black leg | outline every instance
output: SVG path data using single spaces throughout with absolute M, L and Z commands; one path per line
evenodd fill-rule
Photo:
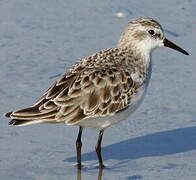
M 79 129 L 78 138 L 77 136 L 76 145 L 77 159 L 77 166 L 80 170 L 82 166 L 81 163 L 81 152 L 82 144 L 81 140 L 82 132 L 83 129 L 80 125 Z
M 99 136 L 96 147 L 95 148 L 99 162 L 99 168 L 102 169 L 106 167 L 104 166 L 101 154 L 101 146 L 102 138 L 104 130 L 101 130 L 99 134 Z

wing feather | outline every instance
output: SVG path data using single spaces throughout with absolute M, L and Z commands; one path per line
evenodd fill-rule
M 79 75 L 80 79 L 74 82 L 72 86 L 70 87 L 68 92 L 64 96 L 58 96 L 53 100 L 56 105 L 60 106 L 60 110 L 56 117 L 56 121 L 65 121 L 65 123 L 73 125 L 78 123 L 83 120 L 88 118 L 100 116 L 105 116 L 112 115 L 125 108 L 129 105 L 131 99 L 131 95 L 136 92 L 139 86 L 135 86 L 134 82 L 131 77 L 131 73 L 127 73 L 125 74 L 123 69 L 118 69 L 110 68 L 105 69 L 101 68 L 93 72 L 92 69 L 87 77 L 87 72 Z

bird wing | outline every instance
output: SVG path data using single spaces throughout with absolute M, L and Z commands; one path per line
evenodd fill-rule
M 97 69 L 90 73 L 83 73 L 73 84 L 65 96 L 63 92 L 58 95 L 58 96 L 54 98 L 53 102 L 59 106 L 61 106 L 60 110 L 56 117 L 56 119 L 60 121 L 64 121 L 68 124 L 76 124 L 80 121 L 88 118 L 104 116 L 108 116 L 112 115 L 125 108 L 130 104 L 131 96 L 132 95 L 137 92 L 138 87 L 139 89 L 139 84 L 133 81 L 129 72 L 124 72 L 123 69 L 120 70 L 115 67 Z
M 64 122 L 71 125 L 76 124 L 80 121 L 89 118 L 101 116 L 108 116 L 112 115 L 125 108 L 131 103 L 131 96 L 136 92 L 140 85 L 136 82 L 134 82 L 131 76 L 131 72 L 127 71 L 122 67 L 112 66 L 107 66 L 96 68 L 88 68 L 79 66 L 78 68 L 73 69 L 67 73 L 61 78 L 55 82 L 37 102 L 31 107 L 13 112 L 6 114 L 10 117 L 15 120 L 19 120 L 23 125 L 26 121 L 53 122 Z
M 56 116 L 56 121 L 63 121 L 67 124 L 71 125 L 76 124 L 80 121 L 88 118 L 112 115 L 125 108 L 130 104 L 131 96 L 136 92 L 139 87 L 138 83 L 134 82 L 131 77 L 131 73 L 127 71 L 127 72 L 114 66 L 110 66 L 108 67 L 102 67 L 94 69 L 86 69 L 76 77 L 74 81 L 70 87 L 63 90 L 52 100 L 60 109 Z M 60 85 L 62 82 L 60 79 Z

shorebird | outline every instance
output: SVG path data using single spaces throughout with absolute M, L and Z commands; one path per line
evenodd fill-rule
M 8 125 L 21 126 L 40 123 L 64 123 L 68 125 L 75 125 L 79 126 L 79 133 L 76 141 L 77 163 L 77 167 L 81 169 L 81 151 L 82 143 L 81 139 L 83 128 L 96 128 L 99 132 L 99 137 L 95 148 L 99 162 L 99 168 L 104 168 L 104 166 L 101 154 L 101 147 L 102 137 L 105 129 L 125 119 L 136 110 L 141 103 L 143 99 L 147 89 L 151 75 L 151 53 L 155 48 L 165 46 L 176 50 L 186 55 L 190 55 L 187 52 L 178 46 L 166 39 L 164 32 L 160 24 L 156 21 L 150 18 L 140 18 L 130 21 L 122 34 L 119 41 L 115 47 L 101 51 L 90 56 L 82 59 L 74 65 L 59 79 L 54 82 L 54 83 L 35 104 L 27 108 L 7 113 L 5 116 L 12 119 Z

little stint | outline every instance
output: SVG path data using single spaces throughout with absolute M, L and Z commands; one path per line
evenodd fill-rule
M 100 132 L 96 147 L 96 151 L 99 162 L 99 167 L 104 169 L 104 166 L 101 154 L 101 145 L 103 133 L 105 129 L 118 122 L 125 119 L 134 111 L 135 111 L 142 101 L 147 89 L 151 75 L 151 53 L 155 48 L 163 46 L 169 47 L 187 55 L 189 54 L 178 46 L 166 39 L 162 28 L 160 24 L 151 18 L 140 18 L 130 21 L 121 36 L 119 41 L 116 47 L 101 51 L 83 59 L 78 62 L 50 87 L 38 101 L 33 105 L 27 108 L 7 113 L 6 116 L 12 119 L 8 125 L 21 126 L 40 123 L 64 123 L 68 125 L 79 125 L 79 133 L 76 141 L 77 161 L 77 167 L 81 169 L 81 149 L 82 145 L 81 138 L 83 128 L 97 128 Z

